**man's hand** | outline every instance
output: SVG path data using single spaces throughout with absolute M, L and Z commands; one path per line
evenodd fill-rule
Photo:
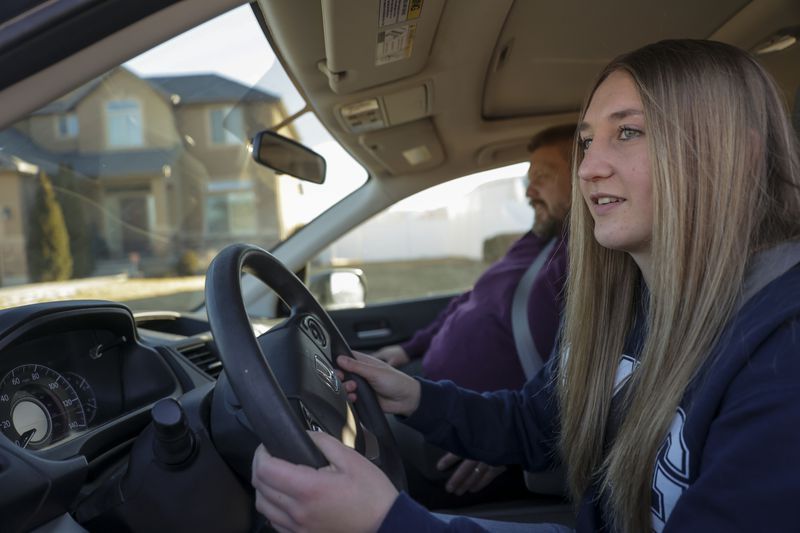
M 464 459 L 451 453 L 447 453 L 437 462 L 437 469 L 441 471 L 445 470 L 460 462 L 460 463 L 446 483 L 445 489 L 449 492 L 460 496 L 468 492 L 474 493 L 483 489 L 499 475 L 507 469 L 503 466 L 492 466 L 469 459 Z
M 353 402 L 357 400 L 356 382 L 349 380 L 345 380 L 343 370 L 356 374 L 364 378 L 374 390 L 383 412 L 408 416 L 414 412 L 419 404 L 421 392 L 420 383 L 415 379 L 383 362 L 369 355 L 353 351 L 354 357 L 339 356 L 336 361 L 341 370 L 337 370 L 338 377 L 342 381 L 349 400 Z
M 410 362 L 410 358 L 404 349 L 398 345 L 388 345 L 371 354 L 372 356 L 387 363 L 393 367 L 398 368 Z
M 362 456 L 329 435 L 321 432 L 309 432 L 309 435 L 331 464 L 318 470 L 304 465 L 296 465 L 271 456 L 262 444 L 256 450 L 253 461 L 251 482 L 256 491 L 256 509 L 266 517 L 277 531 L 308 532 L 371 532 L 377 530 L 397 497 L 398 492 L 384 473 Z

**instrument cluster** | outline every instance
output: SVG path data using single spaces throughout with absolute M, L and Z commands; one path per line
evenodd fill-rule
M 157 400 L 176 393 L 179 385 L 167 362 L 157 350 L 139 341 L 132 315 L 128 309 L 109 302 L 77 301 L 45 303 L 0 311 L 0 434 L 20 447 L 55 457 L 77 453 L 86 446 L 94 453 L 124 427 L 131 418 Z
M 75 372 L 62 373 L 41 364 L 31 363 L 17 366 L 6 373 L 0 380 L 0 431 L 21 448 L 42 449 L 87 430 L 97 414 L 97 399 L 92 387 L 84 377 Z

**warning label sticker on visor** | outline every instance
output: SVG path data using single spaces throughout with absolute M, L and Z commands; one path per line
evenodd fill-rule
M 420 16 L 423 4 L 423 0 L 379 0 L 379 27 L 381 28 L 416 19 Z
M 409 58 L 412 52 L 416 24 L 406 24 L 401 26 L 397 26 L 390 29 L 379 31 L 377 38 L 376 56 L 375 65 L 381 65 Z

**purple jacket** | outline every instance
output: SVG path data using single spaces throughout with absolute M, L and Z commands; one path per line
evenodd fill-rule
M 515 290 L 522 276 L 547 243 L 529 231 L 511 246 L 506 255 L 483 273 L 471 290 L 453 299 L 432 324 L 416 333 L 403 347 L 412 360 L 423 356 L 422 366 L 425 377 L 434 380 L 450 380 L 462 387 L 481 392 L 505 389 L 520 389 L 526 380 L 517 354 L 512 331 L 511 306 Z M 563 288 L 566 277 L 566 241 L 560 240 L 553 249 L 550 258 L 540 271 L 532 287 L 528 305 L 528 315 L 535 345 L 545 361 L 553 347 L 563 303 Z

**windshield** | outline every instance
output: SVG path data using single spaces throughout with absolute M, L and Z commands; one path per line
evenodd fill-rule
M 365 182 L 367 173 L 336 143 L 310 112 L 278 62 L 248 5 L 210 21 L 103 74 L 33 112 L 0 133 L 0 237 L 0 308 L 40 301 L 71 299 L 105 299 L 123 302 L 135 311 L 156 310 L 186 311 L 198 307 L 203 301 L 204 272 L 213 256 L 227 244 L 246 241 L 269 249 Z M 271 128 L 314 149 L 327 159 L 326 184 L 305 183 L 255 164 L 248 151 L 249 139 L 258 131 Z

